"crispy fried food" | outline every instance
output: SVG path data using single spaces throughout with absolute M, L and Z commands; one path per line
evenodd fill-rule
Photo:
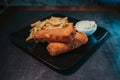
M 74 23 L 69 22 L 67 19 L 67 17 L 63 18 L 59 17 L 55 17 L 51 16 L 51 18 L 41 21 L 38 21 L 32 24 L 31 25 L 32 29 L 31 27 L 30 33 L 27 39 L 25 40 L 28 41 L 32 39 L 36 42 L 49 42 L 48 46 L 47 44 L 47 49 L 51 56 L 55 56 L 69 51 L 73 49 L 77 48 L 83 44 L 87 43 L 88 39 L 87 35 L 85 33 L 81 32 L 76 32 L 76 30 L 73 24 Z
M 58 42 L 53 42 L 49 44 L 48 43 L 47 49 L 49 53 L 51 56 L 55 56 L 60 54 L 71 50 L 71 48 L 70 44 Z
M 55 56 L 61 54 L 65 52 L 67 52 L 71 50 L 79 47 L 83 44 L 87 43 L 88 39 L 87 35 L 84 33 L 82 32 L 78 33 L 78 31 L 75 35 L 74 39 L 70 42 L 68 43 L 54 42 L 48 44 L 47 49 L 51 56 Z
M 68 23 L 67 17 L 63 18 L 59 17 L 55 17 L 51 16 L 51 18 L 41 21 L 40 20 L 32 24 L 31 25 L 32 29 L 30 30 L 30 34 L 26 40 L 27 41 L 32 40 L 30 39 L 34 39 L 33 35 L 38 31 L 50 29 L 63 28 L 71 26 L 73 26 L 73 23 L 69 22 Z
M 47 41 L 48 42 L 68 42 L 72 40 L 74 36 L 75 32 L 75 30 L 73 26 L 70 26 L 70 27 L 55 29 L 50 29 L 38 31 L 35 33 L 33 37 L 35 41 L 43 42 Z

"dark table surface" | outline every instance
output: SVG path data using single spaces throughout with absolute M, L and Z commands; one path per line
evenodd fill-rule
M 0 15 L 0 80 L 119 80 L 120 78 L 120 31 L 119 33 L 120 27 L 120 8 L 118 7 L 10 7 L 4 12 Z M 53 70 L 44 64 L 25 52 L 13 44 L 10 40 L 10 34 L 29 25 L 39 19 L 41 19 L 55 13 L 57 13 L 65 15 L 76 18 L 82 20 L 95 20 L 98 25 L 103 27 L 107 29 L 109 31 L 110 35 L 110 36 L 101 46 L 82 66 L 80 66 L 78 70 L 72 74 L 68 75 L 64 75 L 57 72 Z

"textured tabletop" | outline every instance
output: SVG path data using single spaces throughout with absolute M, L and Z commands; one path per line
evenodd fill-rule
M 84 11 L 86 12 L 74 11 L 19 11 L 13 15 L 12 16 L 1 28 L 0 26 L 0 80 L 119 80 L 120 78 L 120 35 L 119 37 L 120 33 L 119 31 L 120 29 L 120 14 L 119 14 L 116 12 L 90 12 Z M 70 75 L 63 75 L 51 69 L 44 64 L 28 54 L 13 44 L 10 40 L 10 34 L 29 25 L 37 20 L 38 20 L 55 13 L 57 13 L 72 17 L 82 20 L 92 20 L 96 21 L 97 24 L 105 28 L 110 32 L 110 36 L 107 40 L 80 68 L 74 73 Z

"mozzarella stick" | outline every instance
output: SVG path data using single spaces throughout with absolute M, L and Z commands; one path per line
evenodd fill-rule
M 68 42 L 72 40 L 74 36 L 75 32 L 75 30 L 73 26 L 69 26 L 71 27 L 59 28 L 53 29 L 41 30 L 36 32 L 33 37 L 35 41 L 44 42 L 46 41 L 51 42 Z
M 87 43 L 88 39 L 88 38 L 85 33 L 82 32 L 80 33 L 77 32 L 74 37 L 74 38 L 71 42 L 67 43 L 56 42 L 52 42 L 48 44 L 47 49 L 49 53 L 51 56 L 55 56 L 69 51 L 71 50 L 79 47 L 83 44 Z

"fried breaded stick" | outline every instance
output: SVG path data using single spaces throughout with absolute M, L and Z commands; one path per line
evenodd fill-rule
M 49 44 L 48 43 L 47 49 L 49 53 L 51 56 L 55 56 L 60 54 L 71 50 L 71 48 L 70 44 L 57 42 L 53 42 Z
M 72 42 L 66 43 L 57 42 L 53 42 L 49 44 L 48 43 L 47 49 L 51 56 L 55 56 L 61 54 L 65 52 L 67 52 L 73 49 L 77 48 L 83 44 L 87 43 L 88 39 L 87 35 L 84 33 L 83 32 L 79 33 L 77 32 L 75 35 L 74 40 L 70 41 Z
M 71 27 L 59 28 L 53 29 L 41 30 L 36 32 L 33 37 L 35 41 L 44 42 L 44 41 L 51 42 L 68 42 L 72 40 L 74 36 L 75 32 L 75 30 L 73 26 L 69 26 Z

